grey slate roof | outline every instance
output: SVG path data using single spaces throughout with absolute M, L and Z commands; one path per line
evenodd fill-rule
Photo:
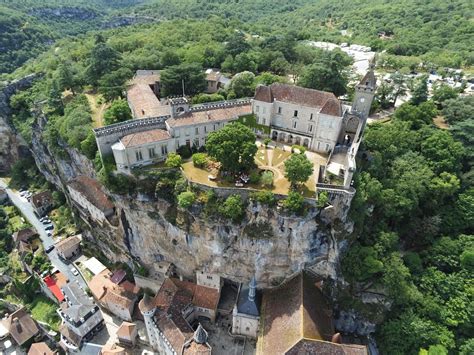
M 74 283 L 67 283 L 62 289 L 68 303 L 68 307 L 63 309 L 64 314 L 65 314 L 74 321 L 76 322 L 85 317 L 89 312 L 96 307 L 95 303 L 89 297 L 79 286 Z
M 237 311 L 242 314 L 245 314 L 255 316 L 259 316 L 260 314 L 261 296 L 257 289 L 256 294 L 254 301 L 249 300 L 249 289 L 248 285 L 242 285 L 239 295 L 237 303 Z

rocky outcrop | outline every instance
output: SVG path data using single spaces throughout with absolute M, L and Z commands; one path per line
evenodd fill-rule
M 11 110 L 9 105 L 10 97 L 18 90 L 24 89 L 30 86 L 37 77 L 37 75 L 33 74 L 9 83 L 4 83 L 3 87 L 0 91 L 0 172 L 4 172 L 9 171 L 13 163 L 28 151 L 27 145 L 22 138 L 18 135 L 10 124 L 8 119 L 11 113 Z

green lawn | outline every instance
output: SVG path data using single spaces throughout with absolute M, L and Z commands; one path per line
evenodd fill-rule
M 55 303 L 45 296 L 39 294 L 32 303 L 28 307 L 29 311 L 30 309 L 31 314 L 34 319 L 48 324 L 53 330 L 58 331 L 61 321 L 59 316 L 57 315 L 56 310 L 59 307 Z

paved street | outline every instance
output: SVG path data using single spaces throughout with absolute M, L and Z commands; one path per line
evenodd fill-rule
M 11 202 L 20 210 L 23 215 L 37 231 L 43 243 L 45 249 L 56 242 L 50 236 L 49 238 L 43 225 L 35 214 L 33 208 L 26 198 L 20 196 L 18 192 L 7 188 L 7 184 L 4 179 L 0 179 L 0 187 L 5 188 L 9 196 Z M 75 277 L 70 270 L 73 266 L 72 264 L 67 265 L 59 258 L 55 248 L 48 255 L 51 261 L 52 265 L 64 274 L 65 274 L 70 281 L 78 282 L 83 289 L 86 289 L 87 285 L 80 275 Z

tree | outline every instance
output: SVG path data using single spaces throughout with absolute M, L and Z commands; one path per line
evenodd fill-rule
M 219 209 L 220 213 L 226 217 L 231 219 L 235 222 L 239 221 L 243 217 L 244 211 L 243 203 L 240 195 L 235 194 L 228 196 L 223 205 Z
M 221 129 L 210 133 L 207 139 L 205 146 L 209 156 L 220 162 L 224 171 L 236 173 L 242 170 L 247 170 L 254 166 L 254 157 L 257 150 L 255 143 L 255 134 L 247 127 L 239 123 L 233 123 L 225 126 Z
M 200 168 L 206 167 L 205 166 L 207 163 L 207 155 L 204 153 L 196 153 L 192 155 L 193 166 Z
M 313 163 L 307 158 L 305 154 L 292 154 L 289 159 L 286 160 L 284 164 L 285 168 L 285 176 L 292 185 L 297 185 L 297 184 L 306 182 L 313 172 Z
M 393 106 L 397 105 L 396 104 L 397 99 L 401 96 L 402 96 L 406 95 L 407 91 L 407 89 L 406 80 L 404 75 L 397 71 L 390 76 L 391 81 L 392 79 L 393 89 Z
M 104 74 L 98 82 L 99 86 L 98 90 L 102 95 L 106 101 L 111 101 L 116 98 L 121 97 L 125 89 L 125 84 L 128 79 L 132 77 L 132 72 L 127 68 L 120 68 L 116 70 L 109 73 Z
M 171 50 L 167 50 L 161 55 L 160 62 L 162 68 L 166 68 L 171 66 L 175 66 L 181 64 L 181 61 L 179 56 L 175 51 Z
M 427 137 L 422 140 L 421 145 L 421 152 L 428 160 L 433 170 L 438 173 L 443 171 L 452 172 L 458 172 L 461 167 L 461 160 L 464 154 L 464 149 L 462 143 L 456 141 L 448 131 L 437 129 L 427 129 L 425 134 Z
M 194 193 L 190 191 L 184 191 L 178 195 L 178 205 L 182 208 L 189 208 L 195 201 L 196 197 Z
M 251 48 L 250 47 L 249 43 L 247 42 L 243 33 L 239 32 L 235 31 L 237 32 L 234 32 L 226 43 L 225 52 L 234 57 L 239 54 L 247 51 Z
M 183 82 L 184 84 L 184 91 L 186 95 L 192 95 L 204 91 L 206 87 L 205 74 L 199 64 L 189 64 L 185 63 L 183 64 L 171 66 L 161 71 L 161 82 L 162 88 L 161 90 L 162 96 L 183 95 Z
M 294 191 L 290 191 L 287 198 L 283 201 L 283 206 L 288 210 L 294 213 L 295 213 L 299 214 L 303 212 L 304 206 L 304 197 L 299 193 Z
M 102 77 L 102 76 L 115 70 L 118 68 L 120 59 L 120 54 L 106 43 L 103 37 L 97 34 L 96 38 L 95 43 L 88 57 L 86 70 L 85 73 L 85 77 L 88 83 L 94 86 L 97 86 L 98 82 Z
M 264 171 L 261 176 L 261 178 L 260 180 L 263 185 L 267 187 L 269 187 L 273 186 L 273 179 L 274 177 L 272 172 L 270 171 Z
M 433 118 L 437 115 L 437 109 L 432 101 L 427 101 L 429 102 L 424 102 L 416 106 L 410 103 L 404 103 L 395 111 L 394 116 L 395 119 L 402 121 L 410 122 L 413 129 L 418 129 L 433 122 Z
M 238 98 L 243 97 L 250 97 L 254 95 L 255 85 L 254 81 L 256 76 L 251 72 L 245 71 L 235 75 L 230 84 L 229 89 L 233 91 Z
M 180 155 L 176 153 L 169 153 L 166 160 L 165 165 L 168 167 L 175 168 L 179 168 L 182 164 L 182 159 Z
M 106 110 L 103 117 L 105 125 L 108 125 L 116 123 L 123 122 L 132 118 L 131 112 L 127 102 L 123 99 L 117 99 L 112 102 L 110 107 Z
M 345 94 L 347 90 L 347 74 L 344 68 L 352 62 L 349 56 L 340 50 L 335 50 L 333 51 L 325 51 L 319 52 L 319 54 L 311 65 L 305 67 L 301 76 L 298 81 L 298 85 L 309 88 L 325 91 L 333 92 L 337 97 Z
M 383 83 L 377 88 L 376 100 L 377 99 L 380 104 L 380 108 L 386 109 L 392 106 L 394 101 L 393 97 L 395 96 L 395 91 L 394 86 L 385 82 L 381 82 Z
M 444 102 L 451 99 L 455 99 L 458 95 L 458 91 L 446 84 L 442 83 L 443 84 L 437 85 L 435 86 L 433 90 L 432 100 L 440 107 L 444 107 Z
M 428 78 L 426 75 L 422 75 L 417 81 L 412 92 L 412 97 L 410 101 L 410 103 L 414 105 L 418 105 L 422 103 L 427 101 L 428 97 Z
M 287 83 L 288 81 L 285 77 L 279 76 L 268 72 L 264 72 L 255 77 L 255 83 L 256 85 L 260 84 L 265 85 L 271 85 L 273 83 Z
M 245 71 L 256 72 L 257 70 L 257 65 L 251 56 L 247 53 L 241 53 L 237 55 L 236 55 L 233 62 L 233 72 L 241 72 Z
M 56 79 L 60 89 L 63 90 L 67 90 L 67 89 L 71 90 L 72 94 L 75 95 L 75 92 L 79 90 L 81 87 L 82 82 L 77 69 L 73 63 L 69 61 L 67 61 L 58 65 Z

